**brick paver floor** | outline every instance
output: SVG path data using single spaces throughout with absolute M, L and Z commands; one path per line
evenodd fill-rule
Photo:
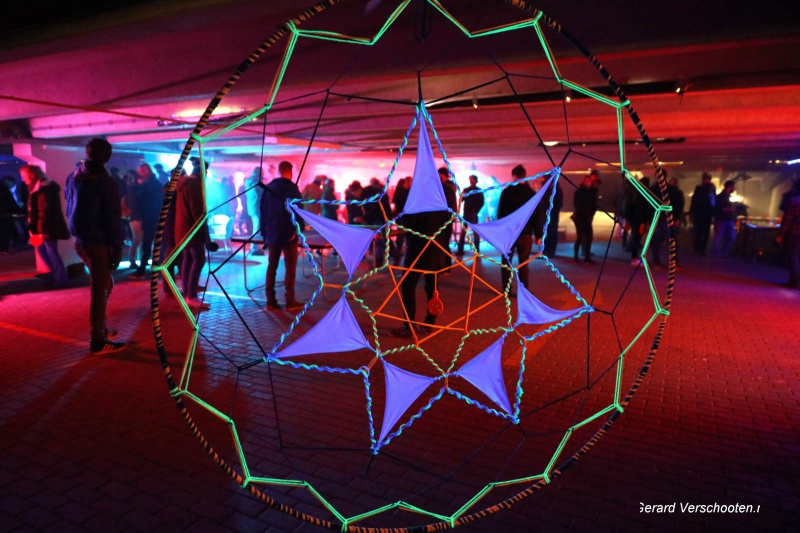
M 576 465 L 509 509 L 461 527 L 463 531 L 499 532 L 610 531 L 796 531 L 800 520 L 800 358 L 800 291 L 778 287 L 786 273 L 776 266 L 746 259 L 717 260 L 683 254 L 675 288 L 675 299 L 660 351 L 635 397 L 611 428 Z M 223 289 L 211 279 L 206 297 L 213 307 L 200 316 L 200 338 L 189 390 L 234 420 L 252 476 L 307 480 L 346 517 L 400 500 L 449 515 L 488 482 L 514 479 L 541 472 L 567 428 L 613 399 L 613 364 L 621 346 L 626 346 L 653 310 L 645 278 L 628 264 L 615 241 L 601 278 L 597 267 L 574 264 L 562 256 L 571 245 L 563 244 L 555 264 L 598 311 L 540 340 L 526 357 L 524 418 L 519 428 L 447 396 L 375 456 L 371 456 L 362 377 L 259 364 L 244 368 L 278 340 L 294 319 L 293 313 L 265 313 L 262 288 L 248 295 L 243 286 L 239 256 L 217 271 Z M 44 290 L 44 280 L 33 278 L 30 250 L 0 259 L 0 531 L 315 531 L 320 529 L 265 506 L 218 468 L 198 443 L 171 399 L 155 349 L 147 283 L 127 281 L 122 270 L 109 305 L 109 321 L 130 348 L 107 357 L 88 354 L 88 293 L 84 276 L 66 290 Z M 174 300 L 164 300 L 160 308 L 166 348 L 174 378 L 180 381 L 191 329 Z M 186 398 L 193 419 L 219 455 L 241 471 L 229 424 Z M 326 520 L 335 520 L 306 490 L 292 486 L 261 486 L 271 497 Z M 445 307 L 441 323 L 457 319 L 469 278 L 459 271 L 440 280 Z M 532 270 L 532 285 L 555 306 L 569 306 L 561 287 L 539 263 Z M 644 359 L 655 329 L 651 327 L 631 351 L 623 372 L 623 394 Z M 446 361 L 461 341 L 458 333 L 444 332 L 426 341 L 427 352 Z M 378 274 L 358 294 L 372 307 L 393 287 L 390 274 Z M 396 510 L 362 524 L 406 525 L 431 523 L 434 519 Z M 474 317 L 473 327 L 503 326 L 504 306 L 498 302 Z M 753 505 L 751 513 L 690 512 L 681 505 Z M 383 411 L 382 370 L 373 366 L 373 413 L 380 419 Z M 577 429 L 558 465 L 599 427 L 600 421 Z M 311 356 L 303 362 L 354 366 L 352 355 L 335 354 L 322 359 Z M 475 506 L 476 511 L 521 489 L 518 485 L 497 489 Z M 264 260 L 248 257 L 248 285 L 263 280 Z M 408 350 L 393 357 L 421 373 L 428 362 Z M 519 367 L 519 350 L 506 347 L 501 354 L 509 376 Z M 318 318 L 339 296 L 329 289 L 309 313 Z M 478 267 L 490 284 L 499 284 L 498 267 L 485 259 Z M 299 297 L 309 298 L 316 280 L 298 271 Z M 473 293 L 476 302 L 488 302 L 494 293 L 486 286 Z M 675 511 L 642 512 L 642 505 L 674 505 Z M 655 270 L 656 287 L 663 299 L 665 271 Z M 330 281 L 342 274 L 328 256 Z M 381 336 L 382 347 L 401 346 L 401 341 Z M 396 324 L 387 318 L 377 319 L 381 332 Z M 369 351 L 354 355 L 369 363 Z M 478 350 L 466 345 L 465 356 Z M 366 314 L 355 315 L 365 325 Z

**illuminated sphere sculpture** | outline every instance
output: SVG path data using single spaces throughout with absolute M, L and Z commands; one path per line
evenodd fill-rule
M 151 280 L 151 307 L 158 353 L 171 394 L 198 441 L 232 479 L 271 507 L 323 527 L 344 530 L 450 528 L 488 516 L 543 488 L 583 456 L 623 413 L 655 358 L 669 315 L 675 271 L 675 241 L 667 229 L 673 222 L 663 173 L 649 139 L 630 102 L 602 64 L 549 17 L 523 1 L 480 2 L 477 10 L 438 0 L 358 3 L 359 9 L 330 0 L 315 5 L 284 24 L 241 64 L 210 103 L 186 144 L 168 188 L 156 242 L 156 263 Z M 180 295 L 170 270 L 189 238 L 160 258 L 164 227 L 182 167 L 193 155 L 200 159 L 229 141 L 256 135 L 266 152 L 271 138 L 280 151 L 288 138 L 298 148 L 296 172 L 327 162 L 327 149 L 374 149 L 391 138 L 393 162 L 370 197 L 350 200 L 312 199 L 288 201 L 285 206 L 298 231 L 303 274 L 316 287 L 302 309 L 270 314 L 248 286 L 230 285 L 243 246 L 255 246 L 259 234 L 210 265 L 206 298 L 213 303 L 210 313 L 198 313 L 178 299 L 159 298 L 159 279 L 172 295 Z M 557 231 L 558 188 L 571 197 L 589 168 L 601 162 L 607 191 L 625 190 L 625 200 L 646 213 L 636 265 L 619 269 L 619 243 L 609 237 L 594 269 L 554 261 L 540 245 L 522 266 L 508 260 L 525 223 L 533 216 L 544 216 L 544 231 Z M 453 117 L 478 110 L 471 120 L 486 123 L 486 143 L 492 143 L 492 127 L 515 114 L 528 126 L 517 136 L 544 169 L 516 182 L 483 188 L 489 204 L 510 188 L 537 185 L 539 191 L 509 216 L 469 224 L 449 202 L 436 167 L 456 168 L 447 148 L 461 141 Z M 566 95 L 579 105 L 590 106 L 619 148 L 619 161 L 604 161 L 570 125 Z M 380 223 L 360 228 L 314 214 L 315 208 L 341 205 L 378 210 Z M 472 48 L 489 66 L 451 80 L 448 47 Z M 383 200 L 397 184 L 396 170 L 413 162 L 414 176 L 404 209 L 394 214 Z M 424 249 L 448 260 L 435 267 L 396 259 L 395 242 L 414 240 Z M 404 304 L 403 288 L 418 277 L 428 280 L 435 296 L 415 311 Z M 668 269 L 656 277 L 645 257 L 661 237 L 668 242 Z M 600 199 L 596 218 L 610 222 L 611 235 L 632 230 L 622 227 L 622 210 Z M 650 190 L 627 167 L 632 156 L 648 161 L 657 181 Z M 368 90 L 358 84 L 358 70 L 389 64 L 386 81 L 372 80 Z M 357 14 L 349 28 L 327 26 L 326 12 L 342 7 Z M 449 234 L 470 228 L 466 258 L 450 249 Z M 198 230 L 238 202 L 230 196 L 210 206 Z M 442 218 L 423 233 L 410 220 L 433 212 Z M 262 84 L 262 105 L 249 112 L 243 103 Z M 364 117 L 351 138 L 342 124 L 354 120 L 353 105 Z M 227 109 L 241 107 L 240 117 L 219 121 L 223 100 Z M 517 34 L 532 48 L 527 52 L 506 44 Z M 412 325 L 404 339 L 386 335 L 405 323 Z M 179 378 L 174 375 L 170 361 L 183 356 Z M 625 143 L 625 130 L 634 128 L 638 142 Z M 281 152 L 261 157 L 265 169 Z M 296 56 L 318 59 L 298 68 Z M 456 192 L 459 205 L 473 193 Z M 541 60 L 521 63 L 528 52 Z M 317 250 L 336 251 L 320 260 Z

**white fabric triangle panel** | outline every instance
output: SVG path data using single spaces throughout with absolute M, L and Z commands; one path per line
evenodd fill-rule
M 420 116 L 419 121 L 419 139 L 415 167 L 411 186 L 403 213 L 408 214 L 446 210 L 448 209 L 447 202 L 437 170 L 427 131 L 425 119 Z
M 305 211 L 292 204 L 292 210 L 313 228 L 336 249 L 349 275 L 353 275 L 376 235 L 375 231 L 346 224 Z
M 344 296 L 342 296 L 326 315 L 302 336 L 286 348 L 277 353 L 276 357 L 281 358 L 299 356 L 317 353 L 326 353 L 352 351 L 362 348 L 372 349 L 359 326 Z
M 412 373 L 393 365 L 382 359 L 385 375 L 385 383 L 386 395 L 384 415 L 379 441 L 381 444 L 392 428 L 409 407 L 436 379 Z
M 518 288 L 518 317 L 515 325 L 524 324 L 546 324 L 561 321 L 585 309 L 585 306 L 567 310 L 557 310 L 548 306 L 542 302 L 520 284 Z
M 511 415 L 512 408 L 509 401 L 502 370 L 502 349 L 505 337 L 501 337 L 485 350 L 462 366 L 455 374 L 467 380 L 482 392 L 507 414 Z
M 485 223 L 469 225 L 471 228 L 496 249 L 505 255 L 509 253 L 514 243 L 519 237 L 523 228 L 532 215 L 535 209 L 545 196 L 548 188 L 554 179 L 552 175 L 536 194 L 521 207 L 506 217 Z M 521 183 L 513 187 L 526 187 L 528 183 Z

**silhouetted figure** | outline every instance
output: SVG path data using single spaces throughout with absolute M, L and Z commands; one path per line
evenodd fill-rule
M 502 290 L 506 291 L 510 277 L 509 268 L 516 250 L 519 265 L 518 269 L 519 281 L 524 287 L 528 289 L 528 266 L 527 261 L 531 254 L 533 238 L 533 219 L 532 215 L 526 223 L 517 239 L 512 246 L 508 256 L 503 255 L 501 273 Z M 500 196 L 497 212 L 498 220 L 511 214 L 520 208 L 535 195 L 528 183 L 521 182 L 516 184 L 505 187 Z M 518 165 L 511 170 L 512 178 L 517 181 L 523 180 L 527 173 L 523 165 Z
M 543 204 L 549 205 L 553 187 L 555 186 L 555 195 L 552 202 L 552 208 L 550 212 L 550 217 L 544 241 L 543 253 L 549 257 L 555 256 L 558 242 L 558 230 L 560 218 L 560 213 L 563 206 L 563 190 L 559 184 L 555 183 L 550 185 L 542 201 Z
M 532 214 L 533 222 L 533 232 L 532 253 L 537 252 L 541 249 L 545 231 L 545 227 L 547 223 L 547 217 L 549 206 L 549 198 L 543 197 L 534 209 Z M 530 182 L 532 190 L 536 193 L 540 191 L 546 178 L 540 177 Z
M 326 176 L 318 175 L 302 189 L 302 199 L 314 201 L 313 203 L 304 204 L 304 209 L 314 214 L 321 215 L 322 208 L 320 203 L 316 202 L 322 198 L 322 195 Z
M 405 338 L 412 336 L 412 328 L 423 334 L 429 332 L 423 327 L 414 327 L 413 323 L 416 319 L 416 287 L 420 278 L 424 272 L 425 281 L 424 285 L 428 303 L 434 298 L 436 287 L 436 272 L 447 266 L 449 254 L 445 251 L 450 243 L 442 231 L 431 241 L 420 235 L 431 236 L 450 218 L 451 214 L 447 211 L 442 210 L 403 215 L 403 225 L 418 234 L 408 232 L 406 240 L 407 244 L 403 264 L 404 268 L 411 269 L 405 275 L 401 283 L 401 295 L 404 309 L 407 316 L 404 324 L 390 332 L 394 336 Z M 437 316 L 428 309 L 424 320 L 424 324 L 434 324 Z
M 456 185 L 452 180 L 449 171 L 447 167 L 440 167 L 437 172 L 439 174 L 448 208 L 454 213 L 457 211 L 457 199 L 458 191 Z M 453 225 L 449 224 L 443 231 L 446 238 L 448 254 L 446 258 L 446 266 L 452 265 L 452 256 L 449 255 L 449 244 L 452 239 L 453 229 Z
M 159 261 L 161 265 L 169 258 L 176 246 L 175 235 L 176 203 L 177 205 L 177 185 L 170 202 L 162 231 L 162 237 Z M 174 262 L 169 267 L 169 271 L 174 279 L 179 266 L 182 260 L 182 252 L 177 255 Z M 180 178 L 186 175 L 185 169 L 180 169 Z M 169 181 L 164 187 L 164 195 L 167 196 L 167 189 Z M 172 295 L 170 291 L 166 290 L 166 295 Z
M 262 167 L 259 166 L 254 168 L 250 176 L 246 178 L 243 184 L 246 211 L 250 216 L 250 228 L 253 235 L 261 228 L 261 197 L 264 189 L 258 185 L 262 183 L 263 175 Z M 264 255 L 263 251 L 257 246 L 252 246 L 250 251 L 251 255 Z
M 206 208 L 203 195 L 203 170 L 200 158 L 194 157 L 190 160 L 193 166 L 191 174 L 181 176 L 176 186 L 174 233 L 175 243 L 181 243 L 187 239 L 198 222 L 206 216 Z M 207 223 L 202 225 L 189 239 L 182 251 L 182 260 L 180 269 L 184 300 L 189 307 L 194 310 L 204 310 L 210 308 L 209 304 L 198 299 L 198 287 L 200 278 L 206 259 L 206 246 L 210 241 Z
M 153 165 L 153 169 L 157 180 L 162 186 L 166 185 L 170 179 L 170 174 L 166 172 L 161 163 L 157 163 Z
M 667 184 L 667 193 L 672 209 L 672 222 L 668 229 L 668 237 L 675 240 L 675 264 L 679 265 L 679 250 L 677 241 L 681 226 L 685 223 L 685 197 L 683 191 L 679 188 L 677 178 L 670 178 Z
M 707 173 L 703 173 L 700 184 L 696 186 L 691 200 L 689 213 L 691 217 L 694 242 L 694 252 L 705 255 L 710 236 L 711 225 L 714 215 L 714 211 L 716 199 L 716 191 L 712 181 L 711 175 Z
M 325 177 L 321 198 L 327 202 L 332 202 L 337 200 L 337 196 L 335 190 L 335 180 Z M 322 212 L 322 216 L 331 220 L 338 220 L 338 215 L 339 205 L 332 203 L 323 203 L 321 207 Z
M 469 176 L 470 186 L 464 189 L 462 195 L 463 199 L 462 203 L 463 207 L 463 218 L 470 223 L 479 223 L 479 213 L 483 207 L 485 202 L 485 197 L 481 190 L 477 185 L 478 181 L 478 177 L 474 175 Z M 465 223 L 461 230 L 461 233 L 459 237 L 458 246 L 456 254 L 460 257 L 464 252 L 464 246 L 468 227 Z M 473 243 L 477 252 L 480 252 L 480 236 L 473 232 Z
M 655 222 L 656 226 L 653 230 L 649 248 L 651 259 L 651 266 L 654 268 L 661 268 L 661 248 L 670 231 L 665 214 L 661 213 Z M 664 200 L 658 182 L 652 185 L 650 190 L 654 197 Z M 666 176 L 666 171 L 662 171 Z
M 712 251 L 712 255 L 725 258 L 729 256 L 730 251 L 736 236 L 735 225 L 736 213 L 736 209 L 731 200 L 731 196 L 735 189 L 735 182 L 732 180 L 727 180 L 724 184 L 723 190 L 717 196 L 715 200 L 714 221 L 714 228 L 715 236 Z
M 404 217 L 400 216 L 405 207 L 408 197 L 412 180 L 412 176 L 406 176 L 399 181 L 395 189 L 392 199 L 394 206 L 394 215 L 396 223 L 402 225 Z M 395 237 L 392 258 L 394 264 L 399 266 L 403 257 L 406 233 L 404 231 Z
M 363 188 L 360 182 L 356 180 L 349 185 L 345 192 L 345 199 L 348 203 L 346 206 L 347 212 L 347 224 L 364 224 L 364 211 L 362 206 L 352 202 L 361 200 Z
M 790 200 L 786 203 L 784 215 L 781 220 L 780 233 L 776 240 L 779 245 L 783 246 L 788 260 L 788 267 L 789 277 L 784 286 L 791 288 L 798 288 L 800 285 L 800 179 L 794 183 Z
M 23 211 L 17 202 L 11 190 L 14 180 L 11 176 L 4 176 L 0 185 L 0 253 L 5 254 L 10 253 L 11 244 L 15 237 L 17 232 L 14 216 L 22 215 Z
M 141 246 L 139 254 L 139 264 L 135 271 L 129 277 L 135 279 L 144 279 L 148 263 L 152 257 L 153 244 L 163 201 L 163 186 L 159 181 L 148 164 L 143 163 L 136 169 L 139 177 L 137 185 L 133 188 L 133 192 L 138 211 L 139 221 L 141 228 Z
M 593 169 L 583 180 L 575 192 L 573 199 L 574 210 L 572 218 L 576 229 L 576 240 L 574 246 L 574 261 L 580 263 L 579 251 L 583 252 L 583 261 L 588 264 L 596 264 L 591 255 L 591 248 L 593 240 L 593 219 L 597 209 L 598 188 L 600 183 L 597 171 Z
M 385 224 L 387 219 L 391 217 L 391 207 L 388 195 L 383 194 L 383 184 L 376 178 L 371 178 L 369 185 L 362 190 L 361 199 L 365 201 L 371 198 L 374 200 L 368 202 L 363 205 L 363 224 L 370 226 L 381 226 Z M 385 251 L 388 228 L 384 228 L 376 238 L 374 244 L 375 258 L 374 268 L 380 268 L 385 262 Z M 378 194 L 380 199 L 374 199 Z

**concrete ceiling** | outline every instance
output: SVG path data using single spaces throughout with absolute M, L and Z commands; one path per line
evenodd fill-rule
M 290 35 L 271 44 L 226 94 L 203 136 L 260 109 L 274 97 L 268 112 L 203 146 L 217 158 L 256 160 L 264 155 L 305 154 L 313 136 L 311 157 L 394 157 L 413 119 L 414 103 L 423 96 L 448 158 L 495 164 L 558 165 L 574 169 L 620 162 L 616 108 L 573 89 L 569 104 L 533 28 L 470 39 L 430 4 L 413 0 L 373 47 L 300 37 L 277 93 L 271 89 Z M 0 143 L 43 143 L 82 146 L 90 136 L 107 135 L 115 146 L 164 153 L 180 153 L 199 114 L 242 62 L 282 25 L 310 5 L 305 1 L 152 0 L 148 1 L 62 2 L 58 8 L 20 2 L 5 19 L 0 36 Z M 771 161 L 800 158 L 800 21 L 788 2 L 677 1 L 648 3 L 625 0 L 585 2 L 530 1 L 546 15 L 540 26 L 563 79 L 616 101 L 605 80 L 569 39 L 576 41 L 596 56 L 629 98 L 662 163 L 689 171 L 723 169 L 758 170 L 777 168 Z M 368 38 L 377 35 L 399 0 L 345 0 L 302 21 L 300 30 L 322 30 Z M 504 0 L 441 0 L 441 5 L 471 31 L 513 23 L 531 16 Z M 630 169 L 648 169 L 649 156 L 627 109 L 621 111 L 626 163 Z M 549 20 L 563 25 L 559 33 L 546 25 Z M 684 95 L 675 94 L 676 85 L 687 87 Z

